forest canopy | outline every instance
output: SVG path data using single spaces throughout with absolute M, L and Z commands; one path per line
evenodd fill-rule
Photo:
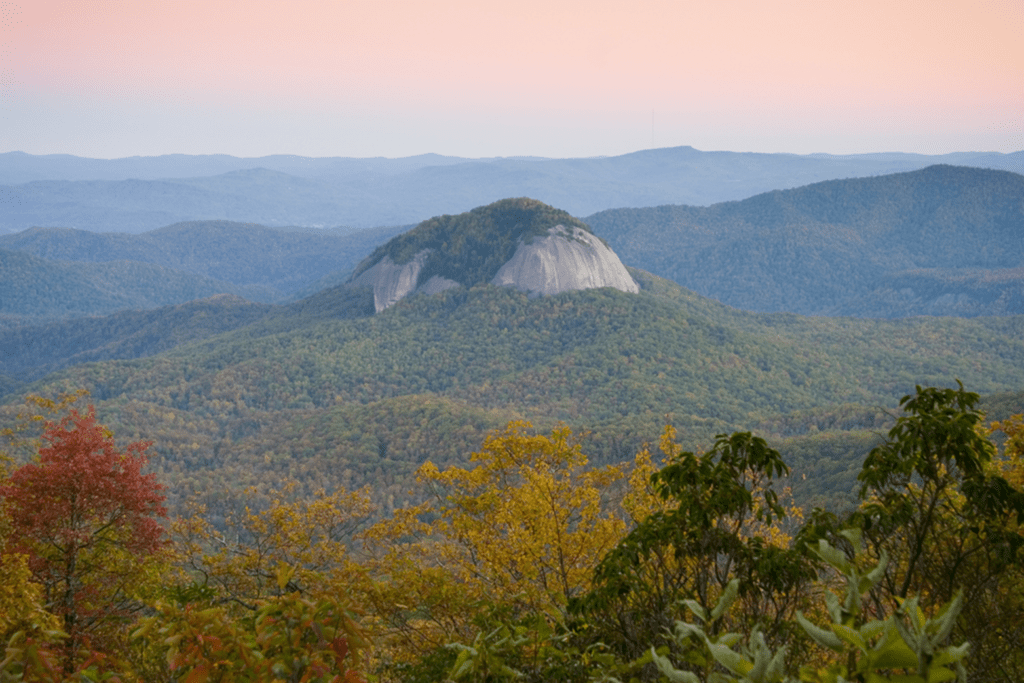
M 545 434 L 518 420 L 492 431 L 462 467 L 424 462 L 418 469 L 422 503 L 375 512 L 366 491 L 305 491 L 294 486 L 238 491 L 238 504 L 218 528 L 199 504 L 164 521 L 163 484 L 142 470 L 148 444 L 137 441 L 122 446 L 75 394 L 56 401 L 30 397 L 20 419 L 4 427 L 6 442 L 0 517 L 0 674 L 15 680 L 229 681 L 473 681 L 521 680 L 841 681 L 1019 680 L 1024 673 L 1024 625 L 1019 622 L 1024 541 L 1017 522 L 1024 513 L 1022 415 L 986 425 L 977 394 L 958 388 L 919 387 L 901 400 L 901 412 L 881 443 L 865 454 L 855 508 L 844 514 L 796 506 L 784 487 L 788 467 L 779 452 L 750 432 L 721 433 L 707 453 L 686 452 L 669 426 L 656 450 L 642 449 L 629 467 L 591 465 L 576 434 L 562 426 Z

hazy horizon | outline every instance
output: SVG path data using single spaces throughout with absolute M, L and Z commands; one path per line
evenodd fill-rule
M 468 157 L 432 152 L 386 157 L 382 155 L 368 156 L 334 155 L 304 155 L 285 153 L 279 153 L 245 156 L 214 152 L 190 154 L 175 152 L 147 155 L 133 155 L 114 157 L 103 157 L 79 155 L 60 152 L 36 154 L 22 150 L 8 150 L 0 153 L 22 153 L 34 156 L 67 156 L 98 161 L 114 161 L 172 156 L 224 156 L 245 160 L 275 157 L 291 157 L 315 159 L 339 158 L 400 160 L 426 156 L 433 156 L 450 159 L 463 159 L 469 161 L 483 161 L 492 159 L 529 160 L 564 160 L 575 159 L 582 160 L 611 158 L 646 152 L 654 152 L 691 146 L 681 145 L 672 147 L 640 149 L 618 154 L 566 157 L 541 156 L 537 155 L 498 155 L 483 157 Z M 740 151 L 730 150 L 702 150 L 694 148 L 699 153 L 778 154 L 786 154 L 796 156 L 824 156 L 841 157 L 898 155 L 943 156 L 950 154 L 989 154 L 1010 155 L 1024 152 L 1024 149 L 1003 152 L 992 150 L 960 150 L 953 152 L 929 154 L 923 153 L 904 152 L 900 150 L 885 150 L 874 152 L 858 152 L 846 154 L 834 154 L 826 152 L 810 153 Z
M 280 154 L 314 157 L 398 158 L 430 153 L 467 158 L 513 157 L 586 158 L 681 146 L 713 151 L 813 154 L 1012 152 L 1024 150 L 1024 43 L 1017 38 L 1024 21 L 1024 2 L 866 2 L 840 6 L 802 1 L 763 3 L 744 0 L 696 7 L 676 2 L 475 2 L 451 0 L 249 2 L 221 0 L 150 3 L 39 0 L 0 3 L 0 150 L 106 159 L 171 154 L 223 154 L 246 158 Z

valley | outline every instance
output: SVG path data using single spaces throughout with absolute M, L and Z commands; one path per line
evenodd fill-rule
M 609 211 L 581 220 L 534 200 L 505 200 L 462 215 L 433 218 L 415 230 L 387 229 L 349 233 L 291 231 L 225 222 L 184 223 L 141 235 L 36 229 L 0 238 L 22 270 L 5 269 L 6 329 L 0 327 L 0 385 L 10 414 L 21 395 L 88 389 L 104 420 L 127 436 L 155 440 L 154 467 L 180 501 L 195 493 L 212 504 L 230 488 L 295 478 L 309 488 L 374 485 L 373 501 L 385 510 L 412 503 L 407 486 L 419 463 L 461 464 L 488 432 L 513 419 L 526 419 L 543 432 L 562 422 L 583 435 L 585 450 L 596 463 L 624 462 L 671 423 L 689 447 L 703 448 L 719 433 L 743 429 L 761 432 L 794 458 L 794 489 L 804 503 L 851 503 L 857 461 L 888 423 L 899 398 L 920 385 L 951 386 L 958 380 L 984 394 L 1013 395 L 1024 387 L 1024 316 L 1012 315 L 1018 280 L 985 275 L 1009 306 L 1001 316 L 868 318 L 806 316 L 771 311 L 781 305 L 810 312 L 841 307 L 837 294 L 860 296 L 923 267 L 948 280 L 957 267 L 997 274 L 1017 266 L 1024 249 L 1024 178 L 998 171 L 938 167 L 866 180 L 834 181 L 703 209 L 685 206 Z M 619 276 L 640 292 L 591 289 L 543 296 L 489 284 L 517 249 L 560 223 L 596 231 L 632 262 L 672 274 L 692 289 L 635 268 Z M 163 269 L 148 287 L 181 300 L 181 304 L 103 315 L 126 301 L 98 296 L 117 287 L 64 276 L 59 269 L 123 267 Z M 396 299 L 394 282 L 365 280 L 383 258 L 399 272 L 415 255 L 421 264 Z M 217 275 L 226 294 L 174 289 L 166 272 L 195 285 Z M 759 306 L 742 291 L 756 292 L 764 312 L 742 311 L 707 297 Z M 431 277 L 449 283 L 434 293 L 410 295 Z M 121 277 L 122 291 L 141 294 L 140 280 Z M 753 258 L 760 243 L 775 250 Z M 46 286 L 29 284 L 44 272 Z M 537 282 L 560 277 L 555 269 Z
M 1024 377 L 1024 318 L 1020 308 L 1024 242 L 1024 177 L 1003 171 L 938 166 L 888 176 L 825 182 L 722 204 L 609 210 L 584 218 L 529 197 L 509 198 L 408 226 L 349 231 L 284 228 L 225 221 L 184 222 L 137 234 L 40 227 L 0 236 L 0 420 L 12 459 L 0 485 L 13 539 L 50 537 L 51 516 L 99 491 L 124 505 L 145 500 L 138 552 L 126 549 L 125 507 L 95 529 L 88 581 L 127 609 L 147 604 L 146 618 L 114 619 L 103 606 L 93 644 L 125 654 L 120 671 L 167 670 L 178 629 L 198 638 L 189 681 L 206 674 L 206 647 L 235 643 L 215 661 L 248 671 L 288 661 L 265 633 L 291 623 L 272 615 L 304 615 L 295 650 L 319 655 L 360 680 L 435 681 L 461 669 L 454 649 L 514 631 L 536 640 L 494 645 L 542 680 L 590 680 L 591 674 L 630 671 L 654 681 L 648 643 L 677 648 L 663 635 L 682 595 L 700 595 L 700 581 L 716 581 L 707 600 L 729 597 L 728 577 L 740 573 L 752 588 L 738 622 L 746 629 L 771 608 L 780 620 L 772 638 L 806 647 L 811 641 L 786 626 L 828 569 L 850 567 L 845 555 L 806 549 L 828 539 L 857 553 L 854 529 L 916 571 L 915 582 L 950 605 L 954 595 L 932 577 L 1016 577 L 1000 560 L 1017 540 Z M 920 480 L 944 505 L 925 533 L 957 533 L 971 558 L 931 542 L 928 570 L 902 555 Z M 30 566 L 4 538 L 0 596 L 26 596 L 12 609 L 49 619 Z M 1019 604 L 983 582 L 968 583 L 973 595 L 956 634 L 976 633 L 991 610 L 1009 613 Z M 970 663 L 978 671 L 1020 664 L 1002 656 L 1003 632 L 985 637 Z M 84 434 L 111 466 L 101 475 L 55 453 L 78 457 Z M 79 393 L 95 410 L 47 421 Z M 877 595 L 898 595 L 897 576 L 879 571 Z M 130 595 L 104 572 L 123 569 L 137 583 Z M 158 628 L 159 643 L 130 645 Z M 29 549 L 64 548 L 63 537 Z M 592 662 L 575 647 L 601 653 Z
M 180 497 L 194 491 L 212 503 L 228 488 L 296 478 L 311 486 L 373 486 L 375 503 L 402 506 L 414 470 L 427 458 L 439 465 L 461 463 L 486 434 L 511 419 L 527 419 L 543 431 L 563 422 L 583 434 L 585 451 L 598 464 L 629 460 L 644 442 L 655 443 L 665 423 L 675 425 L 687 446 L 700 448 L 722 432 L 753 429 L 805 456 L 791 463 L 802 478 L 794 486 L 804 500 L 850 499 L 856 463 L 886 424 L 898 399 L 918 385 L 950 386 L 958 379 L 980 393 L 1013 392 L 1024 386 L 1024 316 L 977 319 L 921 318 L 898 321 L 808 318 L 785 314 L 754 314 L 733 309 L 634 269 L 639 295 L 601 289 L 537 298 L 488 284 L 411 297 L 376 315 L 367 289 L 335 288 L 285 307 L 239 310 L 238 326 L 138 359 L 104 360 L 71 366 L 19 387 L 15 393 L 89 390 L 103 420 L 126 438 L 155 439 L 153 467 Z M 840 465 L 847 475 L 838 492 L 825 489 L 817 473 Z M 212 301 L 206 318 L 226 322 L 234 300 Z M 832 458 L 807 449 L 812 443 L 842 447 Z M 849 414 L 838 426 L 828 424 L 835 411 Z M 151 339 L 158 328 L 132 336 Z

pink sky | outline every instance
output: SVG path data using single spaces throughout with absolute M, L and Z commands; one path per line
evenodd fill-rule
M 496 0 L 336 1 L 175 0 L 171 2 L 54 1 L 0 2 L 0 150 L 110 157 L 172 153 L 226 153 L 244 157 L 284 152 L 312 156 L 402 156 L 430 152 L 472 157 L 526 155 L 563 157 L 619 154 L 645 148 L 689 145 L 706 150 L 856 153 L 884 151 L 935 153 L 982 150 L 1009 152 L 1024 149 L 1024 1 L 749 2 Z

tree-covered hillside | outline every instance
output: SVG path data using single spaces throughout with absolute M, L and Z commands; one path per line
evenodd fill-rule
M 520 243 L 558 223 L 580 226 L 570 215 L 530 199 L 504 200 L 459 216 L 436 217 L 376 250 L 363 267 L 387 256 L 400 263 L 425 248 L 447 256 L 435 272 L 471 286 L 435 295 L 410 297 L 376 317 L 372 293 L 364 288 L 331 287 L 288 305 L 256 306 L 225 298 L 153 311 L 10 330 L 0 337 L 7 353 L 0 371 L 0 389 L 12 401 L 26 391 L 90 390 L 105 420 L 157 441 L 158 470 L 174 482 L 263 483 L 292 475 L 308 486 L 389 482 L 377 489 L 378 503 L 402 505 L 407 477 L 424 456 L 448 463 L 503 420 L 522 417 L 547 430 L 561 421 L 584 433 L 587 450 L 598 463 L 622 462 L 671 422 L 695 449 L 728 429 L 755 429 L 780 443 L 805 478 L 793 484 L 804 500 L 852 501 L 857 453 L 890 418 L 885 411 L 917 384 L 949 385 L 959 379 L 982 393 L 1019 391 L 1024 384 L 1024 317 L 860 319 L 804 317 L 789 313 L 751 313 L 735 309 L 643 271 L 631 271 L 643 291 L 638 295 L 603 289 L 532 299 L 515 291 L 484 285 Z M 921 252 L 990 273 L 987 266 L 1012 262 L 1014 196 L 1019 176 L 997 173 L 995 186 L 979 172 L 941 167 L 913 174 L 803 188 L 810 199 L 779 193 L 707 210 L 729 215 L 751 202 L 778 231 L 846 245 L 891 238 L 890 260 Z M 167 239 L 165 260 L 210 269 L 223 260 L 225 273 L 240 280 L 263 273 L 281 283 L 292 271 L 310 277 L 300 264 L 311 249 L 331 247 L 320 232 L 309 242 L 264 227 L 210 224 L 175 226 L 140 237 L 67 232 L 83 257 L 100 258 L 105 244 L 140 257 L 160 252 L 160 240 Z M 912 199 L 941 218 L 935 187 L 943 185 L 960 208 L 956 219 L 925 225 L 904 215 Z M 981 265 L 950 253 L 963 216 L 972 216 Z M 71 254 L 59 231 L 28 231 L 15 237 L 27 248 Z M 438 421 L 416 407 L 430 404 L 458 419 Z M 112 267 L 107 263 L 60 263 L 70 267 Z M 665 207 L 653 211 L 674 215 L 694 208 Z M 712 244 L 717 237 L 710 232 L 695 234 Z M 843 282 L 839 270 L 824 282 Z M 929 230 L 939 237 L 920 245 Z
M 62 368 L 94 361 L 144 357 L 164 351 L 184 343 L 248 325 L 265 317 L 272 307 L 268 305 L 252 303 L 236 296 L 223 294 L 153 310 L 128 310 L 105 316 L 77 318 L 72 321 L 57 321 L 35 326 L 18 326 L 0 330 L 0 346 L 5 352 L 0 358 L 0 374 L 24 382 L 37 379 Z
M 726 430 L 758 428 L 781 439 L 812 435 L 812 431 L 871 430 L 884 423 L 884 411 L 918 383 L 949 385 L 958 378 L 983 392 L 1018 391 L 1024 384 L 1024 316 L 972 319 L 922 318 L 900 321 L 837 319 L 745 313 L 698 296 L 666 281 L 633 270 L 644 291 L 636 296 L 612 290 L 592 290 L 536 299 L 491 285 L 409 298 L 375 317 L 365 292 L 341 288 L 272 312 L 256 323 L 146 358 L 101 362 L 65 369 L 26 389 L 49 392 L 87 387 L 107 422 L 131 428 L 133 436 L 157 440 L 157 468 L 173 481 L 202 477 L 235 485 L 294 476 L 309 482 L 338 483 L 347 469 L 353 486 L 377 480 L 375 475 L 424 457 L 424 445 L 437 442 L 428 455 L 439 460 L 459 456 L 438 437 L 424 437 L 426 425 L 413 408 L 418 401 L 440 401 L 493 415 L 452 443 L 472 441 L 501 419 L 520 416 L 546 428 L 560 421 L 585 432 L 590 455 L 601 463 L 627 459 L 643 442 L 655 440 L 665 422 L 676 425 L 684 442 L 697 446 Z M 323 448 L 280 436 L 304 433 L 295 421 L 314 423 L 340 409 L 357 439 L 322 440 Z M 829 417 L 841 404 L 856 404 L 869 410 Z M 844 472 L 854 465 L 836 457 L 833 464 Z M 391 493 L 401 502 L 401 483 Z M 786 414 L 805 413 L 787 422 Z M 387 442 L 383 456 L 378 438 Z
M 237 285 L 154 264 L 135 261 L 65 262 L 42 259 L 27 253 L 0 249 L 0 328 L 55 319 L 108 314 L 126 309 L 148 309 L 191 301 L 225 293 L 256 300 L 280 301 L 282 297 L 271 288 L 259 285 Z
M 1024 267 L 987 269 L 977 268 L 926 268 L 904 271 L 883 277 L 868 293 L 847 298 L 838 309 L 845 315 L 894 318 L 915 315 L 938 315 L 966 317 L 1017 314 L 1024 312 Z
M 256 302 L 277 303 L 314 293 L 328 284 L 342 282 L 359 262 L 379 244 L 406 228 L 380 228 L 343 233 L 319 230 L 289 230 L 223 221 L 202 221 L 172 225 L 139 235 L 52 228 L 35 228 L 0 238 L 3 266 L 0 277 L 0 315 L 10 323 L 103 314 L 125 309 L 149 309 L 203 298 L 220 293 L 235 294 Z
M 676 206 L 605 211 L 585 218 L 596 234 L 606 238 L 627 265 L 637 265 L 698 292 L 737 307 L 756 311 L 788 311 L 813 315 L 851 315 L 883 317 L 920 314 L 981 315 L 1024 313 L 1019 272 L 1024 259 L 1024 176 L 1008 172 L 935 165 L 919 171 L 878 177 L 828 181 L 792 190 L 778 191 L 710 207 Z
M 862 681 L 1021 681 L 1024 665 L 1021 585 L 1024 547 L 1017 523 L 1024 513 L 1024 422 L 1020 414 L 989 427 L 976 394 L 959 388 L 917 387 L 854 470 L 861 485 L 846 510 L 796 508 L 784 485 L 792 471 L 784 455 L 750 431 L 718 435 L 706 451 L 687 451 L 670 426 L 626 466 L 595 467 L 572 430 L 562 426 L 542 432 L 517 419 L 488 432 L 467 466 L 389 460 L 391 440 L 416 440 L 416 431 L 376 432 L 375 492 L 338 487 L 318 469 L 303 470 L 304 481 L 277 480 L 212 496 L 216 482 L 201 476 L 174 482 L 146 471 L 152 444 L 115 436 L 77 392 L 57 398 L 27 397 L 21 414 L 0 430 L 0 649 L 0 678 L 43 682 L 113 680 L 128 682 L 228 680 L 333 683 L 524 680 L 584 683 L 603 680 L 757 683 Z M 465 435 L 500 416 L 450 400 L 408 397 L 294 421 L 281 435 L 315 452 L 367 440 L 357 425 L 367 417 L 390 424 L 411 416 L 425 440 L 461 450 Z M 205 495 L 168 514 L 163 503 L 192 489 Z M 416 491 L 400 504 L 391 490 L 415 471 Z M 266 466 L 292 460 L 263 448 Z M 354 475 L 344 460 L 333 463 L 346 480 Z

